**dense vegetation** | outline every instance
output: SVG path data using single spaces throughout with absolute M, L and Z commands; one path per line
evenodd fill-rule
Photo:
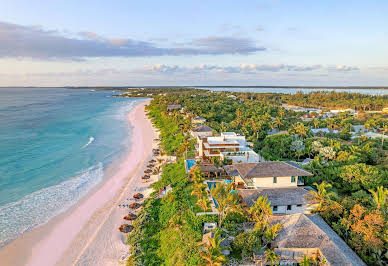
M 163 89 L 156 94 L 167 93 L 167 95 L 156 95 L 151 105 L 148 109 L 155 124 L 161 131 L 162 146 L 166 153 L 180 155 L 193 148 L 193 143 L 189 139 L 187 134 L 191 127 L 191 118 L 197 115 L 206 118 L 207 124 L 216 131 L 235 131 L 245 135 L 254 145 L 255 150 L 268 160 L 290 160 L 301 161 L 308 157 L 313 160 L 306 168 L 314 173 L 314 177 L 306 178 L 305 183 L 318 189 L 314 198 L 319 204 L 317 211 L 326 221 L 360 256 L 369 265 L 383 265 L 388 263 L 388 143 L 380 139 L 369 139 L 365 137 L 351 138 L 352 125 L 363 125 L 370 130 L 387 131 L 387 118 L 381 114 L 360 112 L 356 117 L 348 113 L 343 113 L 333 118 L 323 118 L 314 113 L 307 121 L 301 119 L 305 114 L 286 110 L 279 105 L 285 103 L 311 107 L 344 108 L 353 108 L 359 110 L 380 110 L 388 105 L 388 96 L 370 96 L 357 94 L 329 92 L 299 93 L 294 95 L 272 94 L 232 93 L 238 98 L 228 97 L 230 93 L 210 93 L 202 90 L 182 89 Z M 195 216 L 193 210 L 201 205 L 195 204 L 201 196 L 200 192 L 195 196 L 190 194 L 197 189 L 195 184 L 189 182 L 184 172 L 182 159 L 175 164 L 165 166 L 162 178 L 155 187 L 171 184 L 179 188 L 166 198 L 149 200 L 144 211 L 149 219 L 138 227 L 141 233 L 132 234 L 130 240 L 135 255 L 133 259 L 144 264 L 170 264 L 184 261 L 188 264 L 202 263 L 203 259 L 194 247 L 201 237 L 201 223 L 212 216 Z M 263 235 L 264 231 L 262 227 L 258 234 L 244 235 L 235 234 L 237 240 L 233 245 L 234 250 L 247 255 L 257 245 L 262 246 Z M 220 211 L 226 215 L 218 218 L 223 222 L 225 227 L 236 228 L 236 223 L 247 218 L 234 208 L 233 199 L 225 203 L 228 208 Z M 320 136 L 313 135 L 309 129 L 321 127 L 340 130 L 338 134 L 331 133 Z M 167 104 L 181 104 L 185 112 L 174 111 L 168 114 L 166 108 Z M 287 134 L 268 135 L 268 130 L 287 131 Z M 155 93 L 154 89 L 145 89 L 139 96 Z M 179 252 L 173 253 L 178 246 Z M 262 210 L 266 202 L 262 202 Z

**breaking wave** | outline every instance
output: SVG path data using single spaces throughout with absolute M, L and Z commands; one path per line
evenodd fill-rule
M 54 217 L 64 212 L 73 205 L 97 184 L 102 181 L 104 172 L 102 162 L 96 165 L 91 167 L 86 171 L 78 176 L 63 182 L 57 185 L 45 188 L 28 195 L 19 200 L 0 207 L 0 247 L 6 244 L 17 237 L 21 234 L 47 222 Z

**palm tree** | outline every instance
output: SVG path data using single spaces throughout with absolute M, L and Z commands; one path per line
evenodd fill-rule
M 192 189 L 191 195 L 194 195 L 198 197 L 199 198 L 205 195 L 206 195 L 206 191 L 205 190 L 206 186 L 202 183 L 200 183 L 195 185 L 193 191 Z
M 313 202 L 319 203 L 317 210 L 320 210 L 321 206 L 332 199 L 330 198 L 332 197 L 336 194 L 333 192 L 329 192 L 328 193 L 327 188 L 331 188 L 333 186 L 330 184 L 324 182 L 326 181 L 322 181 L 319 185 L 315 182 L 314 185 L 318 190 L 319 191 L 314 191 L 312 190 L 308 192 L 308 198 L 312 198 Z
M 248 209 L 248 213 L 250 214 L 252 220 L 256 222 L 255 226 L 255 230 L 257 230 L 262 231 L 269 223 L 269 218 L 272 214 L 272 210 L 270 206 L 270 202 L 269 202 L 267 197 L 264 197 L 260 196 L 256 201 L 254 205 Z
M 278 257 L 273 250 L 272 250 L 269 249 L 265 251 L 266 259 L 266 261 L 269 261 L 271 266 L 279 264 L 278 263 Z
M 191 179 L 192 179 L 194 183 L 198 184 L 203 182 L 203 175 L 201 169 L 200 170 L 199 166 L 195 166 L 191 168 L 190 173 Z
M 196 202 L 196 206 L 197 204 L 201 209 L 205 211 L 209 209 L 209 202 L 207 196 L 203 196 L 197 199 L 199 200 Z
M 222 224 L 222 223 L 228 213 L 232 212 L 232 211 L 241 213 L 242 211 L 239 204 L 239 199 L 237 194 L 235 193 L 231 193 L 232 187 L 232 185 L 230 184 L 226 186 L 222 183 L 218 183 L 214 189 L 214 186 L 211 190 L 211 194 L 216 201 L 217 203 L 217 207 L 216 207 L 219 214 L 219 223 L 221 228 Z
M 205 246 L 204 250 L 200 252 L 200 254 L 201 258 L 205 260 L 207 262 L 200 264 L 202 265 L 217 266 L 222 266 L 222 265 L 227 263 L 227 258 L 221 252 L 227 248 L 221 248 L 221 244 L 224 239 L 220 239 L 220 238 L 219 234 L 216 234 L 213 238 L 209 238 L 209 244 Z
M 315 129 L 317 129 L 319 124 L 319 121 L 318 120 L 314 118 L 312 121 L 313 124 Z
M 223 121 L 220 125 L 220 132 L 226 132 L 227 128 L 225 123 Z
M 377 208 L 381 210 L 385 214 L 387 211 L 388 189 L 386 189 L 382 186 L 378 186 L 376 191 L 372 190 L 368 190 L 372 193 L 373 199 L 373 200 Z

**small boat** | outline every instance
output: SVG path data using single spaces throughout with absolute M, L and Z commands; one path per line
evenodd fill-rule
M 89 91 L 94 92 L 97 91 L 93 89 Z

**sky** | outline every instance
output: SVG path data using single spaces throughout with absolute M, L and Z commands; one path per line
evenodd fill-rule
M 0 11 L 0 86 L 193 86 L 197 85 L 208 86 L 248 86 L 388 86 L 388 1 L 384 0 L 234 0 L 176 0 L 156 1 L 104 0 L 69 0 L 65 1 L 47 0 L 2 0 Z

